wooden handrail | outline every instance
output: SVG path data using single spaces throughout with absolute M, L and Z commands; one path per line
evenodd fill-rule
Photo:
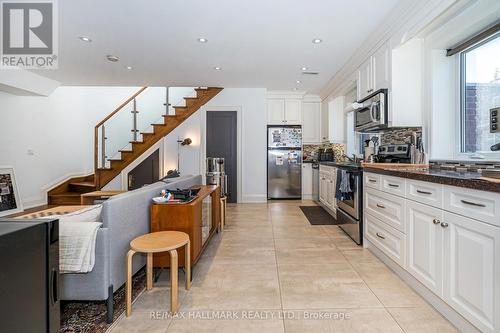
M 98 172 L 97 174 L 98 164 L 98 128 L 101 126 L 114 115 L 117 113 L 133 100 L 146 89 L 148 88 L 146 87 L 142 87 L 142 88 L 130 97 L 111 113 L 107 116 L 95 126 L 94 131 L 94 164 L 95 180 L 94 180 L 96 184 L 99 184 L 98 179 Z
M 108 120 L 115 114 L 118 112 L 129 103 L 146 89 L 148 88 L 146 87 L 144 87 L 142 88 L 129 98 L 116 109 L 110 114 L 104 118 L 101 122 L 100 122 L 94 127 L 96 128 L 100 127 L 102 125 Z

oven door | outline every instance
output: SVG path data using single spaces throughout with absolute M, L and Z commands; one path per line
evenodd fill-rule
M 359 189 L 359 185 L 360 177 L 356 176 L 355 174 L 349 173 L 349 177 L 354 177 L 353 184 L 352 188 L 353 192 L 348 195 L 345 199 L 341 200 L 337 200 L 337 206 L 346 213 L 355 219 L 359 221 L 359 194 L 360 196 Z M 337 186 L 341 186 L 338 183 Z

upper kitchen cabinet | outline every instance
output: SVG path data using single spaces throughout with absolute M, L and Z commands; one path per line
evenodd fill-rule
M 329 127 L 329 142 L 334 143 L 345 143 L 345 136 L 344 134 L 346 125 L 345 110 L 345 96 L 339 96 L 328 102 L 328 106 L 329 114 L 328 113 Z
M 320 126 L 320 134 L 321 142 L 328 142 L 329 140 L 329 114 L 328 103 L 329 103 L 327 99 L 326 99 L 322 101 L 321 105 Z
M 302 104 L 302 138 L 304 144 L 318 144 L 322 142 L 321 131 L 321 105 L 320 101 L 314 102 L 304 101 Z
M 268 98 L 267 102 L 268 124 L 273 125 L 301 125 L 302 99 L 292 98 Z
M 390 88 L 390 84 L 391 78 L 390 79 L 391 69 L 390 59 L 391 52 L 389 42 L 386 42 L 372 55 L 362 64 L 358 70 L 358 100 L 363 98 L 380 89 L 386 88 Z

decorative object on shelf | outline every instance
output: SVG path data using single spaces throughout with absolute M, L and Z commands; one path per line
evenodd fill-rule
M 0 216 L 4 216 L 16 213 L 23 211 L 22 203 L 19 197 L 19 192 L 16 181 L 13 167 L 0 167 Z
M 192 142 L 192 140 L 190 138 L 180 139 L 180 137 L 177 141 L 178 145 L 177 154 L 177 169 L 180 174 L 180 150 L 181 146 L 187 146 L 191 144 Z

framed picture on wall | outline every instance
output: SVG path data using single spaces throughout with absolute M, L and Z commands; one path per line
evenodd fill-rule
M 15 179 L 14 170 L 12 167 L 0 167 L 0 216 L 4 216 L 16 213 L 23 211 L 22 204 L 19 197 L 19 193 Z

